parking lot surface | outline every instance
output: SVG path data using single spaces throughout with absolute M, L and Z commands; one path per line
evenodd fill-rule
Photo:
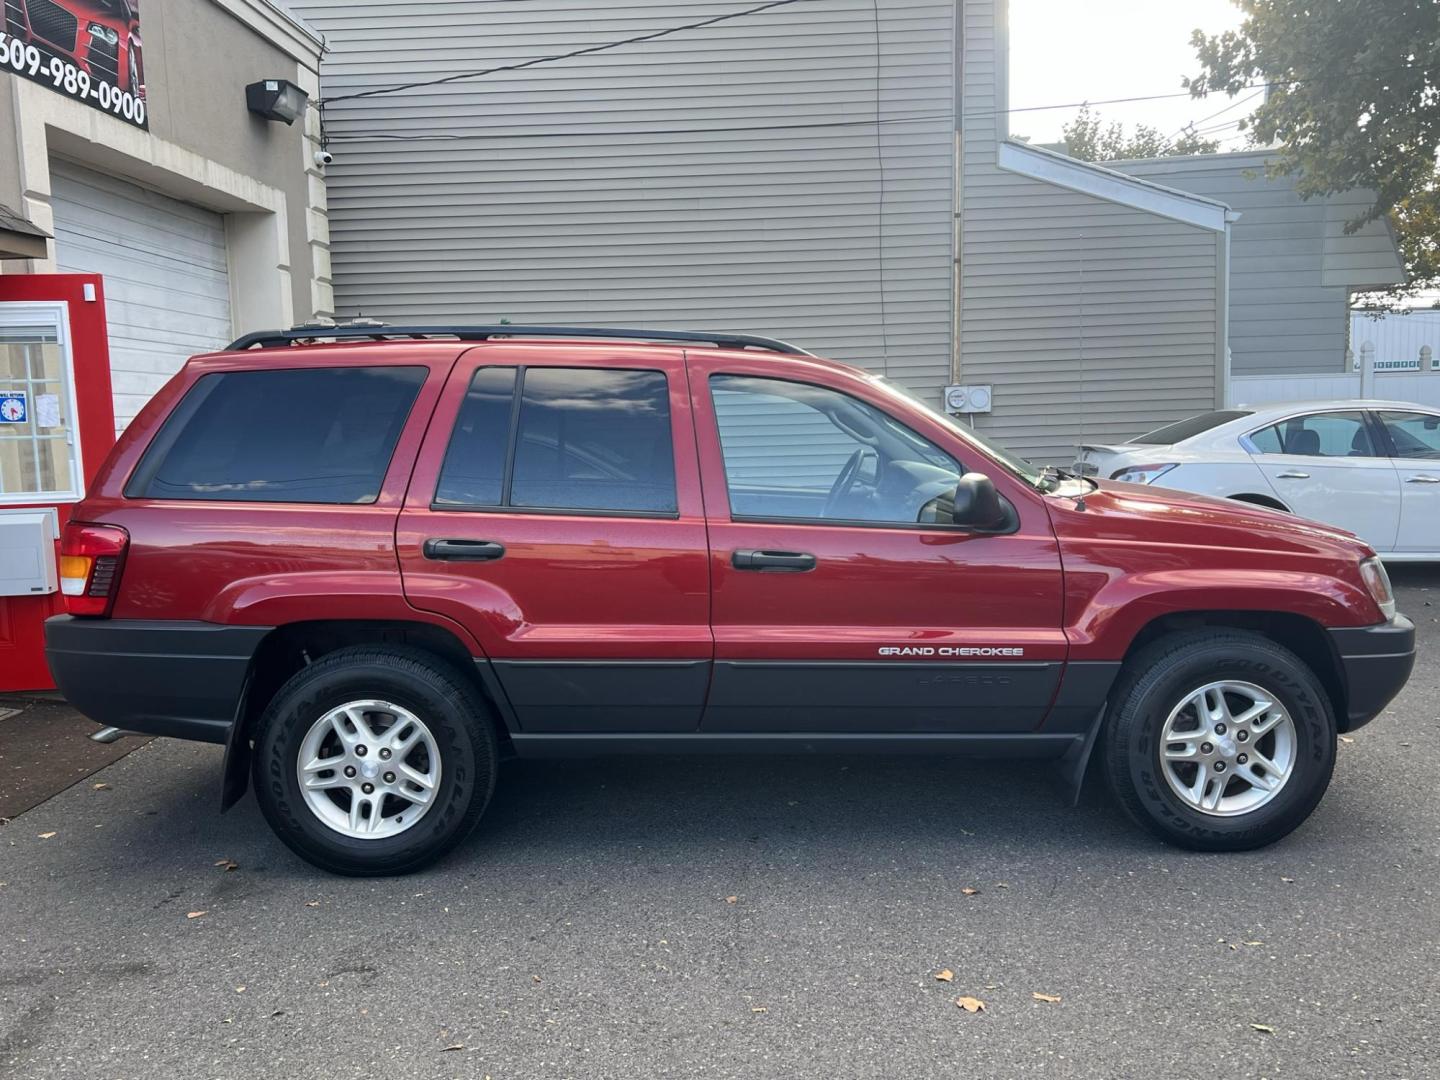
M 1440 738 L 1440 570 L 1396 569 L 1400 605 L 1419 625 L 1421 654 L 1411 684 L 1383 716 L 1342 743 L 1333 787 L 1313 818 L 1290 838 L 1262 852 L 1209 856 L 1169 849 L 1128 823 L 1093 776 L 1078 809 L 1066 808 L 1045 768 L 918 757 L 509 762 L 483 824 L 459 852 L 428 872 L 402 879 L 346 880 L 314 872 L 273 839 L 250 797 L 225 817 L 217 814 L 220 748 L 158 740 L 0 827 L 0 1074 L 21 1077 L 450 1076 L 508 1078 L 829 1076 L 1440 1077 L 1440 792 L 1433 755 Z M 984 1002 L 980 1013 L 956 1007 L 961 995 Z

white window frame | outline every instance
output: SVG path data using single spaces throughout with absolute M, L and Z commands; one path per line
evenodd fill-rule
M 64 372 L 70 410 L 67 444 L 70 451 L 70 485 L 68 490 L 0 493 L 0 505 L 28 505 L 65 504 L 78 502 L 84 497 L 83 480 L 84 474 L 77 393 L 68 301 L 0 301 L 0 327 L 14 327 L 48 323 L 54 326 Z M 29 407 L 34 409 L 34 394 L 29 396 Z

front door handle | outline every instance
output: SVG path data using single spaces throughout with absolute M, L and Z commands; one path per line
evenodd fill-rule
M 745 549 L 733 551 L 732 564 L 736 570 L 746 570 L 780 572 L 805 572 L 815 568 L 817 561 L 813 554 L 796 552 L 764 550 Z
M 1406 483 L 1440 484 L 1440 477 L 1433 476 L 1425 474 L 1418 474 L 1407 478 Z
M 422 550 L 426 558 L 438 560 L 476 562 L 497 560 L 505 554 L 505 547 L 497 542 L 482 540 L 430 538 L 424 542 Z
M 1285 479 L 1309 479 L 1309 474 L 1305 472 L 1292 470 L 1278 473 L 1276 478 Z

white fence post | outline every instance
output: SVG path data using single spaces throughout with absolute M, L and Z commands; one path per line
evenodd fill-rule
M 1374 383 L 1375 375 L 1374 366 L 1376 347 L 1371 341 L 1362 343 L 1360 351 L 1361 398 L 1374 398 Z

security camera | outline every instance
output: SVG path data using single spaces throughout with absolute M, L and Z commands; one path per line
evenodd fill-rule
M 314 160 L 316 164 L 322 167 L 327 166 L 333 162 L 334 156 L 330 151 L 322 149 L 314 152 Z

